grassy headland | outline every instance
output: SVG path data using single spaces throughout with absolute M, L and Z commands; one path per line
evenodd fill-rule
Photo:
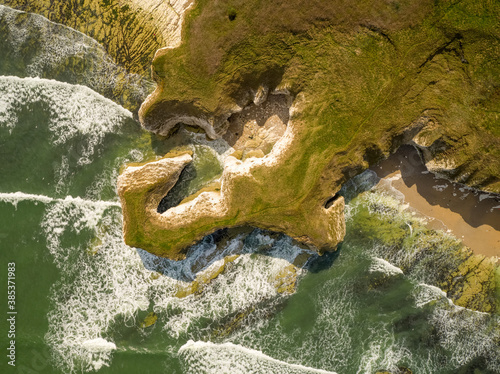
M 249 224 L 285 232 L 294 237 L 326 245 L 329 228 L 322 224 L 324 205 L 346 180 L 385 156 L 420 132 L 432 140 L 433 152 L 453 163 L 451 177 L 486 190 L 500 191 L 500 66 L 496 61 L 500 60 L 500 3 L 492 1 L 393 1 L 362 1 L 355 5 L 347 1 L 311 2 L 210 1 L 200 0 L 188 14 L 183 31 L 183 42 L 179 48 L 161 50 L 153 62 L 153 76 L 158 82 L 158 89 L 142 107 L 140 112 L 144 127 L 159 130 L 165 121 L 188 117 L 202 119 L 221 132 L 231 113 L 249 104 L 261 86 L 286 90 L 295 97 L 294 110 L 288 130 L 294 136 L 280 152 L 251 165 L 244 174 L 230 168 L 224 172 L 221 196 L 226 211 L 223 217 L 189 217 L 181 224 L 171 224 L 161 236 L 167 238 L 154 250 L 167 256 L 170 249 L 188 244 L 221 227 Z

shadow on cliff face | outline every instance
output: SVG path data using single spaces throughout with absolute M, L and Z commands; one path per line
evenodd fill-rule
M 189 188 L 189 184 L 194 181 L 197 175 L 196 168 L 192 164 L 188 164 L 182 171 L 177 182 L 174 186 L 159 203 L 157 210 L 158 213 L 162 213 L 171 208 L 179 205 L 183 199 L 189 196 L 189 192 L 187 192 Z
M 168 137 L 161 136 L 153 133 L 147 134 L 150 138 L 152 150 L 156 156 L 163 156 L 169 152 L 177 148 L 187 148 L 193 145 L 204 145 L 211 148 L 219 154 L 226 152 L 230 147 L 226 142 L 220 139 L 214 140 L 208 140 L 203 130 L 179 123 Z
M 309 272 L 314 273 L 318 273 L 325 270 L 329 269 L 334 263 L 341 253 L 342 245 L 344 243 L 340 243 L 335 251 L 327 252 L 321 255 L 312 256 L 309 260 L 305 265 L 304 268 L 308 270 Z
M 221 265 L 214 273 L 214 278 L 219 274 L 225 271 L 228 264 L 234 262 L 238 255 L 265 256 L 285 260 L 295 267 L 305 269 L 311 272 L 316 273 L 331 267 L 339 254 L 340 246 L 333 252 L 327 252 L 321 256 L 314 251 L 305 247 L 288 236 L 283 234 L 245 226 L 230 229 L 226 228 L 206 236 L 200 241 L 190 247 L 184 260 L 176 261 L 156 256 L 141 249 L 136 249 L 145 267 L 149 270 L 174 279 L 186 282 L 192 282 L 198 279 L 199 275 L 220 260 Z
M 209 139 L 205 134 L 204 130 L 198 127 L 186 125 L 181 122 L 174 126 L 168 137 L 152 134 L 150 135 L 153 152 L 160 157 L 177 147 L 189 147 L 195 144 L 202 144 L 212 148 L 216 152 L 221 155 L 231 149 L 237 152 L 232 155 L 241 159 L 243 154 L 250 152 L 254 153 L 253 157 L 262 157 L 270 152 L 275 144 L 284 134 L 290 117 L 289 113 L 293 98 L 289 95 L 273 93 L 265 94 L 263 101 L 258 104 L 252 103 L 248 105 L 239 112 L 234 113 L 228 117 L 228 129 L 222 137 L 215 140 Z M 240 152 L 240 157 L 236 154 Z
M 407 145 L 403 145 L 392 155 L 387 159 L 381 162 L 376 166 L 371 169 L 376 172 L 379 177 L 383 178 L 399 170 L 403 181 L 408 188 L 415 186 L 418 194 L 425 198 L 428 203 L 432 205 L 437 205 L 450 210 L 458 214 L 471 226 L 476 228 L 482 225 L 488 225 L 496 230 L 500 230 L 500 195 L 485 193 L 472 189 L 464 185 L 440 178 L 429 172 L 422 162 L 417 150 L 413 146 Z

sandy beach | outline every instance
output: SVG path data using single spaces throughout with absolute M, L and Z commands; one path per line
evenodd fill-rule
M 395 189 L 404 195 L 405 202 L 416 211 L 427 218 L 429 227 L 449 231 L 477 254 L 500 257 L 500 195 L 490 194 L 485 192 L 474 190 L 462 184 L 454 183 L 436 176 L 428 171 L 422 162 L 415 148 L 411 146 L 402 146 L 399 150 L 388 158 L 372 168 L 382 180 L 378 183 L 380 188 Z

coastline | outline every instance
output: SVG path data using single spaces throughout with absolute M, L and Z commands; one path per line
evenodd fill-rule
M 381 179 L 378 184 L 379 188 L 388 190 L 393 189 L 403 194 L 405 202 L 414 210 L 428 219 L 428 226 L 433 229 L 437 229 L 450 232 L 459 239 L 476 254 L 500 259 L 500 196 L 476 190 L 461 184 L 438 177 L 427 170 L 414 147 L 406 145 L 402 147 L 390 157 L 371 168 Z

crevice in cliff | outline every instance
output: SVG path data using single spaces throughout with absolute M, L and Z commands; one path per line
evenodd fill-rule
M 194 199 L 204 192 L 220 192 L 220 180 L 223 170 L 221 158 L 219 154 L 212 148 L 205 144 L 199 144 L 188 147 L 192 152 L 192 162 L 185 166 L 175 184 L 161 199 L 157 207 L 157 213 L 164 214 L 167 210 L 188 202 Z
M 382 29 L 379 27 L 369 24 L 361 24 L 360 26 L 365 28 L 381 36 L 382 37 L 390 44 L 395 48 L 393 49 L 397 49 L 397 48 L 395 44 L 388 34 Z
M 324 205 L 325 210 L 326 209 L 329 209 L 334 203 L 341 195 L 338 193 L 337 192 L 334 196 L 328 199 L 327 200 Z
M 192 181 L 196 176 L 196 170 L 192 163 L 190 163 L 183 169 L 177 181 L 173 187 L 167 193 L 161 200 L 157 208 L 157 212 L 161 214 L 169 209 L 179 205 L 183 199 L 185 199 L 188 195 L 186 192 L 190 181 Z
M 427 57 L 425 61 L 419 66 L 420 69 L 424 67 L 427 63 L 432 61 L 437 55 L 442 54 L 446 52 L 453 52 L 460 58 L 462 63 L 469 63 L 465 58 L 462 42 L 463 37 L 460 33 L 456 33 L 452 39 L 439 47 Z M 458 41 L 458 47 L 449 47 L 456 41 Z

